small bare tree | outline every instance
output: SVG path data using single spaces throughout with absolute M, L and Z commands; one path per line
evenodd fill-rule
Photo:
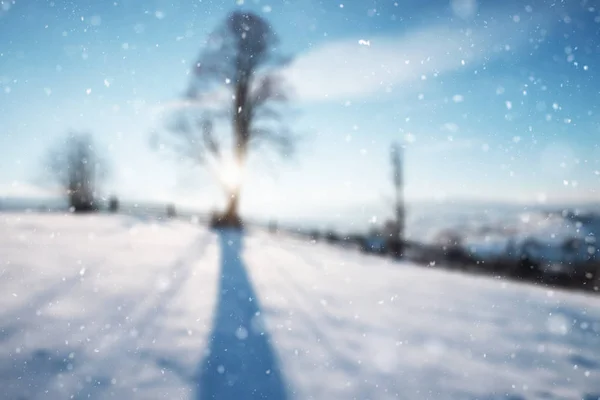
M 395 194 L 395 231 L 393 234 L 393 249 L 392 249 L 396 256 L 400 256 L 403 252 L 405 221 L 404 187 L 403 178 L 403 156 L 402 147 L 396 143 L 391 145 L 391 161 L 393 169 L 393 183 Z
M 61 194 L 65 195 L 70 206 L 76 212 L 90 212 L 98 209 L 97 194 L 100 185 L 107 176 L 108 171 L 106 161 L 99 156 L 91 135 L 84 133 L 71 133 L 49 150 L 46 158 L 45 169 L 50 179 L 54 181 L 59 186 Z
M 278 38 L 267 21 L 254 13 L 236 11 L 231 13 L 211 36 L 193 69 L 193 77 L 189 85 L 183 105 L 169 115 L 167 121 L 167 136 L 160 144 L 173 150 L 180 158 L 208 167 L 214 174 L 226 193 L 228 200 L 225 212 L 219 217 L 223 223 L 236 225 L 240 223 L 238 211 L 243 172 L 251 149 L 257 146 L 267 145 L 281 155 L 288 156 L 293 150 L 293 134 L 283 121 L 283 117 L 288 98 L 280 72 L 285 60 L 278 55 Z M 215 134 L 215 122 L 223 119 L 231 124 L 231 136 Z

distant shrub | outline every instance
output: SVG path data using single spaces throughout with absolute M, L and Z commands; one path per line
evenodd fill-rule
M 273 233 L 277 233 L 278 231 L 278 225 L 276 221 L 273 220 L 269 222 L 269 227 L 268 225 L 269 232 Z
M 168 204 L 166 208 L 166 214 L 168 218 L 172 218 L 176 217 L 176 209 L 174 204 Z
M 109 210 L 110 212 L 115 213 L 119 211 L 119 208 L 120 206 L 118 198 L 116 196 L 112 196 L 109 200 Z
M 388 239 L 386 244 L 387 250 L 392 257 L 400 258 L 404 253 L 404 249 L 405 245 L 403 241 L 397 239 L 391 238 L 389 239 Z
M 340 241 L 341 240 L 339 235 L 336 232 L 332 231 L 327 231 L 325 237 L 326 235 L 326 238 L 327 242 L 332 243 L 336 243 Z

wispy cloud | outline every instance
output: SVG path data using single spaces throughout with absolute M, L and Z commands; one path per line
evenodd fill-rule
M 433 25 L 394 36 L 358 37 L 328 42 L 298 55 L 282 72 L 288 87 L 293 89 L 294 100 L 311 102 L 316 101 L 340 101 L 361 99 L 398 90 L 405 90 L 406 83 L 434 80 L 444 73 L 463 70 L 468 73 L 503 56 L 507 57 L 527 44 L 545 16 L 539 15 L 527 21 L 523 20 L 516 27 L 511 20 L 501 22 L 494 19 L 469 26 L 451 23 Z M 226 85 L 204 95 L 201 100 L 168 102 L 153 110 L 159 112 L 185 108 L 218 109 L 230 102 L 232 93 Z M 459 95 L 452 99 L 457 102 L 463 101 Z
M 462 29 L 448 25 L 433 26 L 396 37 L 360 38 L 330 42 L 298 56 L 285 72 L 285 76 L 293 86 L 299 100 L 312 101 L 343 100 L 362 98 L 394 90 L 395 86 L 409 82 L 432 79 L 441 74 L 463 68 L 469 71 L 500 56 L 508 51 L 513 51 L 527 41 L 529 32 L 527 24 L 522 24 L 518 29 L 507 29 L 499 24 L 478 28 Z M 369 46 L 363 45 L 368 40 Z

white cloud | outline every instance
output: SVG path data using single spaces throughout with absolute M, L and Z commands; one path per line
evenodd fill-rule
M 436 25 L 413 31 L 400 36 L 385 36 L 366 39 L 352 38 L 329 42 L 298 55 L 282 73 L 293 92 L 294 99 L 301 101 L 342 101 L 360 99 L 396 90 L 405 92 L 407 83 L 418 82 L 425 84 L 434 81 L 436 76 L 449 72 L 463 69 L 467 73 L 472 74 L 474 69 L 508 52 L 514 52 L 521 44 L 526 44 L 532 30 L 541 23 L 521 24 L 519 30 L 509 29 L 501 23 L 491 20 L 484 27 L 460 28 L 450 25 Z M 228 87 L 223 86 L 207 94 L 199 101 L 177 101 L 164 104 L 153 110 L 159 113 L 175 108 L 218 108 L 230 102 L 231 92 Z M 458 94 L 453 97 L 454 102 L 464 101 L 464 97 Z
M 387 37 L 371 38 L 368 46 L 360 45 L 356 39 L 331 42 L 299 55 L 284 73 L 294 88 L 297 99 L 307 101 L 346 100 L 352 98 L 361 98 L 392 90 L 397 85 L 419 80 L 463 68 L 470 73 L 472 67 L 482 64 L 506 51 L 506 44 L 512 49 L 527 41 L 527 29 L 517 32 L 495 27 L 464 29 L 459 29 L 448 26 L 434 26 L 423 30 L 410 32 L 400 37 Z

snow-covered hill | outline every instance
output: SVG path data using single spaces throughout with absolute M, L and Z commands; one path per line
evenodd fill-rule
M 243 237 L 233 232 L 215 233 L 183 221 L 155 221 L 132 217 L 22 214 L 0 214 L 0 385 L 3 399 L 51 398 L 242 399 L 598 399 L 600 391 L 600 298 L 543 289 L 493 279 L 462 275 L 364 255 L 354 252 L 261 232 L 247 232 Z

